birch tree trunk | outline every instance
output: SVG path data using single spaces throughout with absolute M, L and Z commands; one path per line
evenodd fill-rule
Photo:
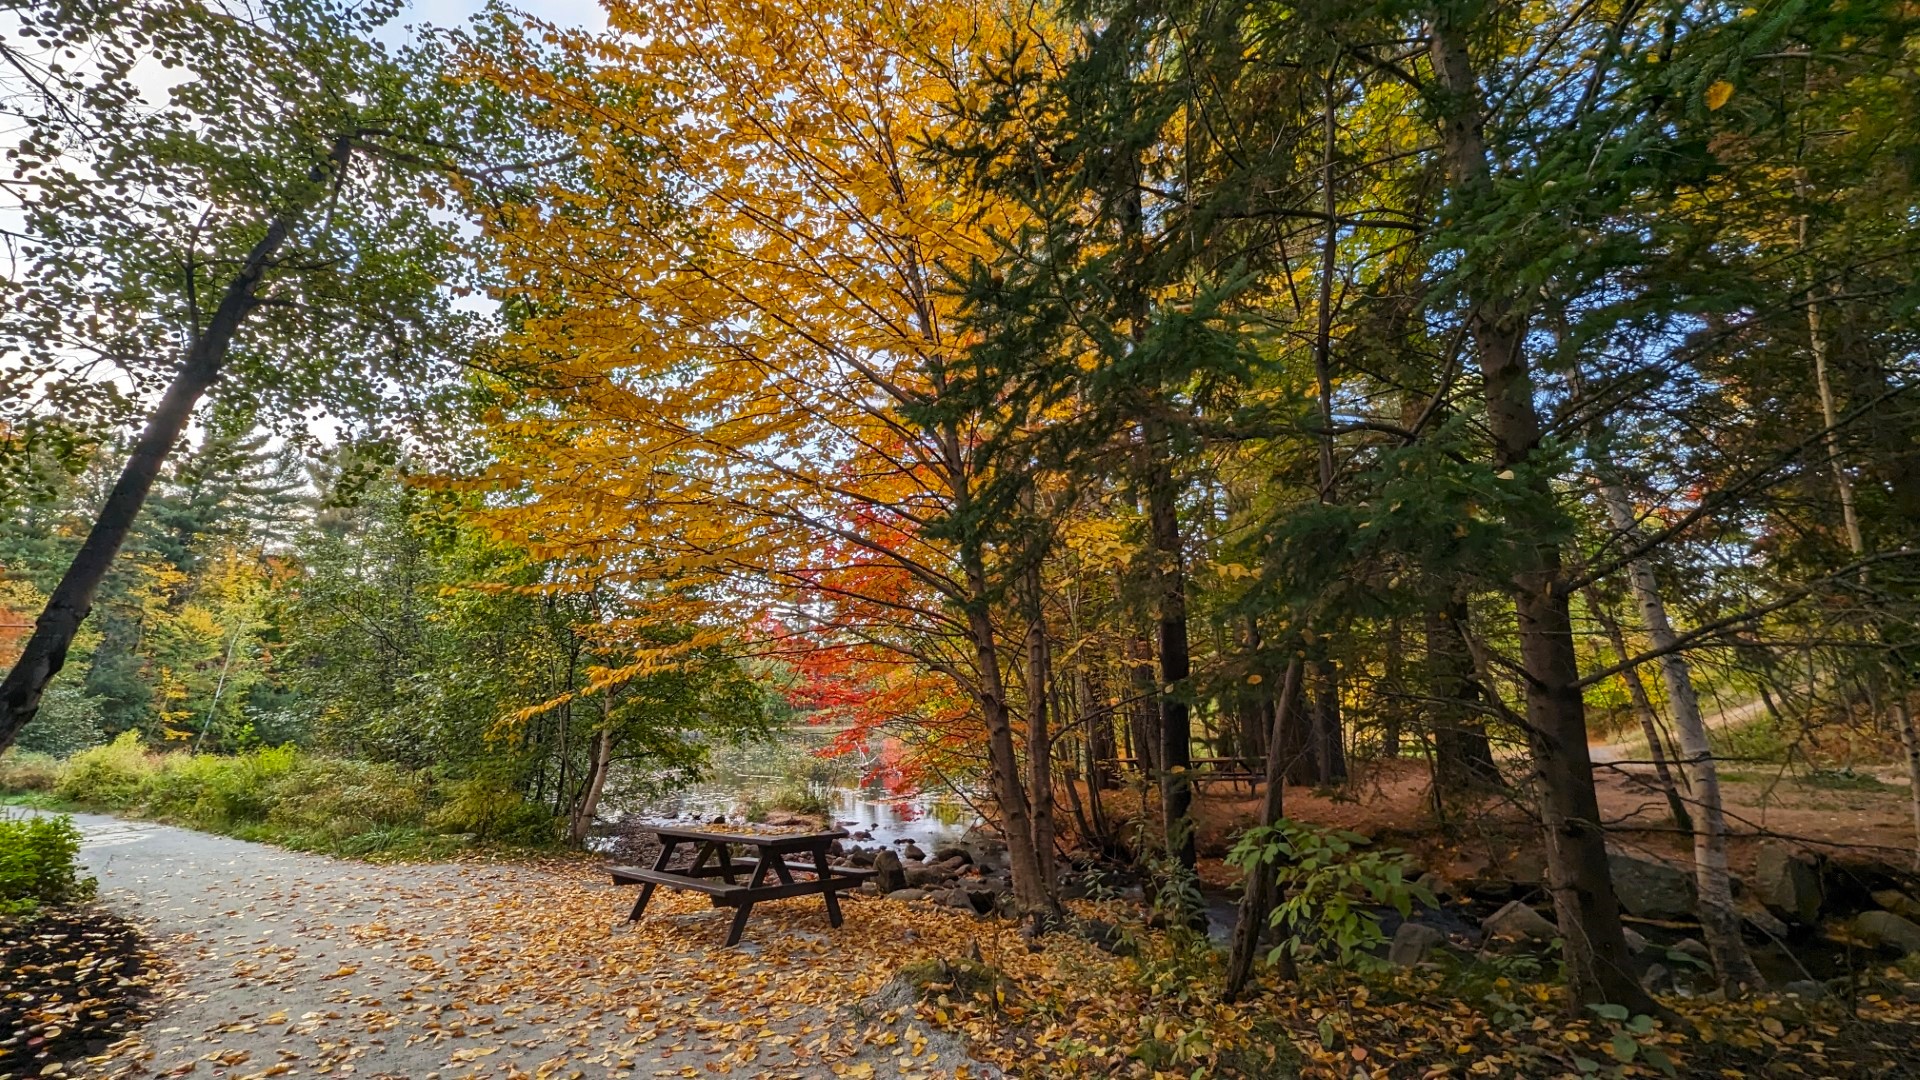
M 1724 989 L 1730 994 L 1764 989 L 1765 984 L 1741 940 L 1741 920 L 1732 898 L 1724 815 L 1717 770 L 1688 663 L 1671 626 L 1652 566 L 1642 558 L 1628 563 L 1628 577 L 1653 649 L 1667 651 L 1657 660 L 1671 708 L 1682 768 L 1695 806 L 1693 840 L 1696 884 L 1702 932 Z M 1612 528 L 1630 545 L 1639 534 L 1628 497 L 1617 484 L 1603 481 L 1601 491 Z

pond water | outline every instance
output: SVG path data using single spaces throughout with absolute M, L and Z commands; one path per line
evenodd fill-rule
M 659 795 L 642 795 L 646 787 L 616 773 L 611 779 L 596 832 L 611 833 L 635 825 L 708 823 L 720 817 L 735 825 L 746 824 L 752 804 L 765 808 L 804 791 L 810 801 L 826 806 L 829 821 L 855 835 L 857 843 L 889 845 L 911 841 L 931 852 L 935 846 L 957 843 L 982 820 L 964 799 L 944 790 L 898 791 L 868 780 L 885 754 L 872 747 L 833 757 L 827 752 L 833 732 L 800 726 L 783 730 L 778 738 L 759 743 L 715 748 L 704 778 L 692 786 Z
M 857 842 L 889 845 L 911 841 L 930 851 L 936 846 L 959 842 L 982 819 L 962 801 L 947 794 L 918 793 L 899 797 L 855 785 L 818 783 L 809 785 L 809 790 L 827 800 L 830 821 L 854 834 L 871 833 L 870 839 L 863 837 Z M 736 824 L 744 821 L 744 808 L 751 794 L 729 784 L 700 785 L 633 807 L 620 820 L 654 824 L 671 822 L 708 821 L 721 816 Z

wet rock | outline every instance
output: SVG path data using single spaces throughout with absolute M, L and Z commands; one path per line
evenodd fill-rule
M 1623 932 L 1629 951 L 1635 955 L 1645 952 L 1649 946 L 1647 939 L 1631 927 L 1624 927 Z
M 958 859 L 964 864 L 970 864 L 974 862 L 974 858 L 963 847 L 948 845 L 935 848 L 934 857 L 936 861 L 944 863 Z
M 1695 938 L 1689 937 L 1680 940 L 1671 947 L 1672 951 L 1681 953 L 1694 958 L 1704 963 L 1710 959 L 1710 950 L 1702 942 Z
M 1795 980 L 1785 984 L 1782 988 L 1783 993 L 1808 1000 L 1815 1000 L 1827 996 L 1827 989 L 1823 983 L 1812 980 Z
M 935 902 L 944 907 L 973 910 L 973 905 L 965 890 L 959 889 L 949 889 L 933 894 Z
M 1871 891 L 1871 898 L 1879 907 L 1909 920 L 1920 921 L 1920 902 L 1903 892 L 1890 888 Z
M 1489 937 L 1504 940 L 1546 942 L 1558 936 L 1558 927 L 1522 901 L 1515 900 L 1508 903 L 1483 921 L 1482 926 Z
M 908 886 L 922 888 L 944 884 L 952 880 L 953 876 L 952 872 L 939 866 L 928 866 L 914 865 L 904 869 L 904 880 Z
M 1609 867 L 1622 908 L 1628 913 L 1641 918 L 1673 918 L 1689 916 L 1694 912 L 1694 891 L 1691 875 L 1683 869 L 1665 861 L 1616 851 L 1608 854 Z
M 859 841 L 869 841 L 874 839 L 873 834 L 868 830 L 863 829 L 853 833 L 850 838 Z
M 1387 955 L 1389 963 L 1402 967 L 1411 967 L 1428 960 L 1434 951 L 1444 946 L 1446 942 L 1446 935 L 1436 928 L 1420 923 L 1408 921 L 1402 923 L 1395 933 Z
M 1641 986 L 1650 993 L 1662 993 L 1673 989 L 1673 976 L 1671 971 L 1662 964 L 1655 963 L 1648 966 L 1640 978 Z
M 881 890 L 889 894 L 907 888 L 908 884 L 899 856 L 891 851 L 883 849 L 875 853 L 872 866 L 876 873 L 875 880 Z
M 836 840 L 828 847 L 828 855 L 836 857 L 842 857 L 846 855 L 846 850 L 841 840 Z
M 1740 914 L 1746 925 L 1767 939 L 1777 941 L 1784 940 L 1791 930 L 1785 922 L 1762 907 L 1742 907 Z
M 886 893 L 886 899 L 893 901 L 914 901 L 922 899 L 928 895 L 924 890 L 916 888 L 901 888 Z
M 1869 911 L 1859 914 L 1853 921 L 1852 928 L 1856 936 L 1877 947 L 1896 949 L 1908 955 L 1920 953 L 1920 925 L 1899 915 L 1886 911 Z
M 858 867 L 872 867 L 875 863 L 877 852 L 871 849 L 855 847 L 848 854 L 849 863 Z
M 902 850 L 901 854 L 906 859 L 912 861 L 926 861 L 926 852 L 910 840 Z
M 1819 918 L 1823 899 L 1818 866 L 1815 862 L 1783 844 L 1769 843 L 1761 848 L 1756 861 L 1755 884 L 1757 897 L 1772 913 L 1791 923 L 1813 925 Z

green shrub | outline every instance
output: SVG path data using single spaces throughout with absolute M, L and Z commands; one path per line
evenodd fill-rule
M 296 750 L 289 748 L 262 748 L 236 755 L 167 754 L 156 757 L 154 770 L 143 779 L 136 801 L 139 810 L 147 815 L 218 831 L 267 820 L 274 799 L 273 786 L 293 771 L 297 761 Z
M 0 914 L 11 915 L 29 914 L 42 904 L 71 902 L 91 896 L 95 884 L 92 878 L 80 878 L 75 862 L 82 838 L 69 816 L 53 815 L 0 819 Z
M 426 815 L 426 783 L 416 774 L 394 764 L 327 758 L 304 757 L 288 772 L 272 783 L 268 792 L 266 821 L 282 829 L 335 843 L 353 835 L 385 827 L 422 825 Z
M 56 757 L 66 757 L 106 741 L 100 726 L 101 708 L 99 699 L 90 696 L 70 679 L 56 681 L 48 687 L 32 721 L 20 730 L 14 746 L 21 751 L 42 753 Z
M 59 779 L 60 763 L 53 755 L 14 749 L 0 756 L 0 792 L 15 793 L 52 793 Z
M 1437 902 L 1428 890 L 1407 880 L 1412 861 L 1398 849 L 1360 850 L 1370 843 L 1366 837 L 1347 831 L 1321 828 L 1283 819 L 1271 827 L 1255 827 L 1243 835 L 1226 861 L 1249 872 L 1261 866 L 1274 868 L 1283 901 L 1271 912 L 1270 925 L 1282 933 L 1282 941 L 1269 956 L 1270 962 L 1283 953 L 1326 960 L 1337 965 L 1367 971 L 1383 969 L 1386 963 L 1370 953 L 1387 942 L 1374 909 L 1388 906 L 1407 918 L 1415 901 L 1431 906 Z
M 825 794 L 811 786 L 802 784 L 787 784 L 774 790 L 768 800 L 772 808 L 791 813 L 824 816 L 832 810 Z
M 112 809 L 125 809 L 138 799 L 144 781 L 158 768 L 155 756 L 146 750 L 137 733 L 128 731 L 108 744 L 83 750 L 67 760 L 61 770 L 55 790 L 59 796 L 77 803 Z
M 536 846 L 552 843 L 557 835 L 557 821 L 547 809 L 527 802 L 518 790 L 503 777 L 492 773 L 483 773 L 477 776 L 443 782 L 437 790 L 444 802 L 429 816 L 428 824 L 442 832 L 471 833 L 486 839 Z

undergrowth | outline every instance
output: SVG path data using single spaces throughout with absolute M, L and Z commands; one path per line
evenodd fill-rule
M 433 858 L 479 842 L 538 848 L 556 843 L 558 831 L 550 814 L 525 802 L 511 787 L 492 777 L 445 778 L 391 764 L 330 757 L 286 747 L 261 748 L 240 754 L 155 753 L 142 745 L 136 735 L 130 734 L 59 761 L 41 754 L 10 753 L 0 757 L 0 789 L 13 802 L 42 807 L 101 811 L 146 818 L 302 850 L 366 858 Z

